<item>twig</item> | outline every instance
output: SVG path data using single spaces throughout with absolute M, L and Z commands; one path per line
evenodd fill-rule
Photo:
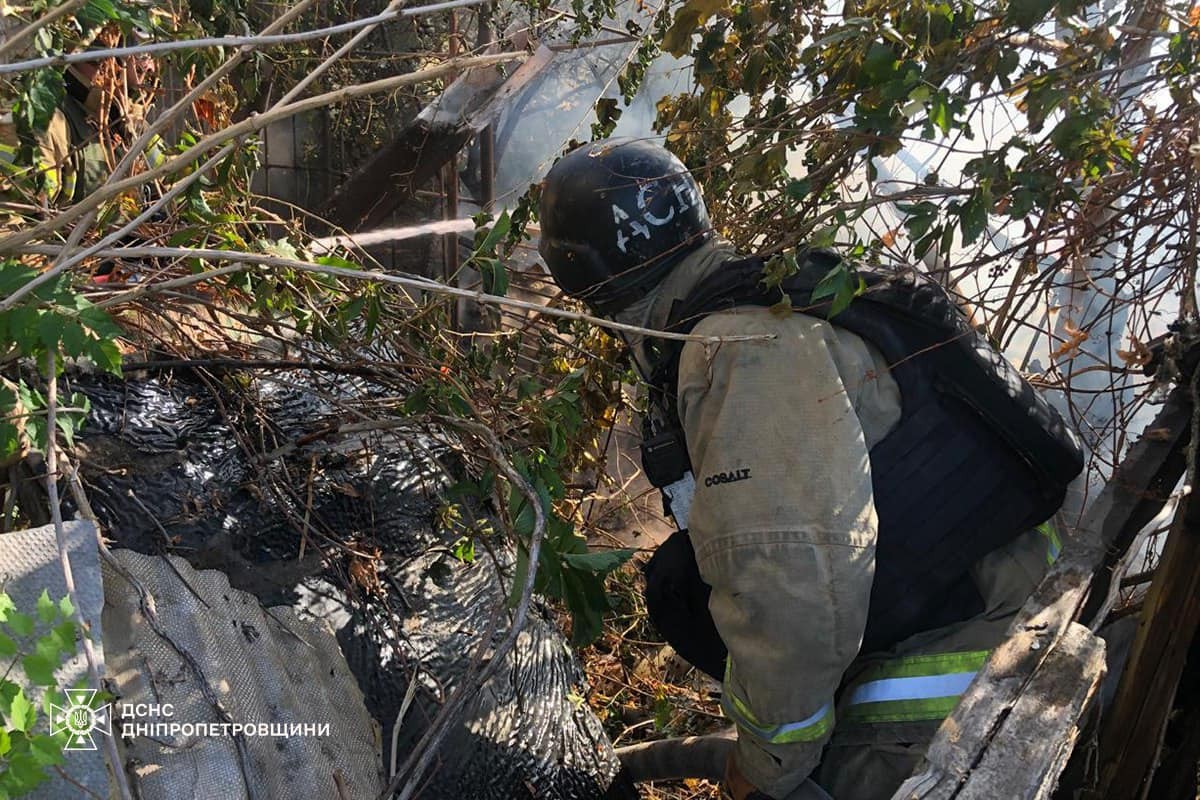
M 90 503 L 78 474 L 78 469 L 64 454 L 60 454 L 63 475 L 66 479 L 80 516 L 96 525 L 98 541 L 103 549 L 105 546 L 99 532 L 99 521 Z
M 414 698 L 420 669 L 414 665 L 412 676 L 393 725 L 391 740 L 389 778 L 395 777 L 397 769 L 397 753 L 399 733 L 408 710 Z
M 337 800 L 352 800 L 350 793 L 343 774 L 340 769 L 335 769 L 332 774 L 335 785 L 335 789 L 338 796 Z
M 48 273 L 56 275 L 80 263 L 97 252 L 117 243 L 125 236 L 137 228 L 203 176 L 210 169 L 231 153 L 239 143 L 233 142 L 228 144 L 195 170 L 177 182 L 157 200 L 137 216 L 120 228 L 73 256 L 65 257 L 75 245 L 70 242 L 64 247 L 58 261 Z M 86 232 L 87 225 L 78 225 L 72 234 Z
M 370 377 L 379 375 L 380 371 L 376 368 L 368 366 L 357 366 L 334 363 L 304 362 L 284 360 L 241 360 L 234 358 L 199 358 L 197 359 L 173 359 L 138 362 L 124 362 L 122 368 L 125 373 L 141 370 L 196 369 L 194 368 L 215 369 L 224 368 L 242 370 L 297 370 L 335 373 Z
M 10 466 L 7 473 L 8 477 L 8 484 L 2 510 L 0 510 L 0 533 L 8 533 L 12 516 L 15 509 L 17 494 L 17 483 L 19 479 L 17 467 L 15 464 Z
M 232 723 L 233 719 L 217 696 L 197 659 L 170 636 L 159 621 L 153 597 L 135 576 L 105 547 L 99 550 L 104 561 L 126 580 L 139 596 L 139 607 L 144 618 L 152 631 L 162 639 L 185 663 L 194 676 L 204 698 L 222 722 Z M 251 800 L 256 800 L 260 795 L 256 784 L 251 782 L 249 769 L 250 757 L 244 733 L 237 733 L 233 738 L 238 758 L 238 765 L 244 786 Z M 111 737 L 107 737 L 109 741 L 116 741 Z
M 365 27 L 320 64 L 293 87 L 280 100 L 275 106 L 284 106 L 300 95 L 305 89 L 331 66 L 354 48 L 373 32 L 384 19 L 379 18 L 391 18 L 397 15 L 396 10 L 401 4 L 403 0 L 392 0 L 384 11 L 374 19 L 381 20 Z M 475 0 L 475 2 L 484 2 L 488 0 Z M 424 9 L 414 9 L 415 11 Z
M 303 560 L 308 542 L 308 530 L 312 527 L 310 523 L 314 497 L 314 479 L 317 466 L 317 456 L 314 452 L 310 458 L 310 469 L 307 480 L 307 495 L 303 518 L 303 524 L 297 561 Z
M 516 471 L 505 457 L 500 443 L 493 431 L 481 424 L 453 418 L 435 417 L 436 421 L 471 433 L 481 441 L 496 466 L 529 503 L 534 515 L 533 528 L 529 540 L 526 575 L 510 628 L 503 641 L 493 649 L 489 661 L 470 682 L 464 682 L 446 704 L 399 771 L 393 777 L 386 788 L 376 800 L 388 800 L 403 785 L 397 800 L 409 800 L 417 790 L 440 744 L 467 704 L 498 670 L 516 643 L 525 623 L 531 603 L 546 520 L 540 497 L 524 477 Z
M 773 334 L 755 334 L 720 336 L 709 336 L 657 330 L 618 322 L 583 313 L 550 307 L 531 302 L 488 294 L 480 290 L 461 289 L 427 279 L 366 270 L 357 270 L 268 255 L 209 249 L 150 246 L 137 246 L 99 251 L 97 255 L 122 258 L 148 258 L 163 257 L 194 258 L 211 261 L 243 261 L 244 265 L 224 268 L 155 284 L 145 284 L 125 294 L 110 298 L 100 305 L 116 305 L 162 289 L 180 287 L 248 269 L 250 264 L 284 268 L 357 280 L 386 283 L 513 308 L 553 317 L 586 322 L 609 329 L 679 341 L 692 341 L 710 344 L 729 342 L 769 340 L 775 338 Z M 35 245 L 20 248 L 25 253 L 54 255 L 62 248 L 54 245 Z M 5 306 L 0 301 L 0 311 Z
M 83 615 L 82 606 L 78 599 L 62 516 L 58 492 L 56 419 L 57 411 L 57 351 L 51 350 L 46 357 L 47 383 L 47 411 L 46 484 L 49 501 L 49 509 L 54 528 L 57 548 L 67 594 L 73 606 L 75 621 L 82 632 L 82 645 L 87 665 L 90 688 L 96 692 L 102 689 L 99 670 L 90 626 Z M 133 800 L 115 738 L 105 737 L 107 755 L 119 795 L 124 800 Z
M 192 108 L 195 101 L 206 94 L 209 89 L 230 74 L 255 48 L 249 45 L 240 48 L 178 101 L 155 119 L 132 144 L 106 181 L 105 185 L 123 179 L 136 160 L 146 149 L 154 136 L 160 133 L 179 116 Z M 262 30 L 262 34 L 267 35 L 281 30 L 306 11 L 315 0 L 301 0 Z
M 125 192 L 183 169 L 196 161 L 213 148 L 256 132 L 277 121 L 350 99 L 394 90 L 402 87 L 435 80 L 469 68 L 496 65 L 526 57 L 525 52 L 507 52 L 455 59 L 408 73 L 345 87 L 301 100 L 249 118 L 207 136 L 187 150 L 158 166 L 134 176 L 111 182 L 93 192 L 84 199 L 50 219 L 23 231 L 17 231 L 0 241 L 0 252 L 10 252 L 29 242 L 43 237 L 90 213 L 105 202 Z M 45 274 L 26 284 L 0 303 L 0 310 L 6 310 L 44 281 Z
M 104 800 L 104 798 L 86 786 L 73 779 L 62 767 L 56 765 L 54 768 L 55 771 L 62 780 L 70 784 L 80 791 L 85 795 L 98 800 Z
M 260 34 L 249 36 L 230 36 L 179 40 L 99 50 L 91 50 L 45 57 L 0 65 L 0 75 L 45 68 L 136 55 L 149 55 L 180 50 L 251 45 L 257 47 L 280 44 L 288 44 L 329 37 L 392 20 L 419 16 L 484 3 L 490 0 L 449 0 L 444 2 L 407 9 L 387 11 L 375 16 L 328 27 L 289 34 Z
M 17 29 L 0 46 L 0 58 L 6 57 L 29 37 L 45 26 L 68 14 L 74 13 L 89 0 L 69 0 L 48 13 L 31 23 Z

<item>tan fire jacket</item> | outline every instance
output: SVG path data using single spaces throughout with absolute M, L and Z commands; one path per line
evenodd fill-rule
M 892 723 L 851 737 L 850 743 L 927 739 L 956 698 L 929 695 L 967 682 L 1045 569 L 1046 547 L 1035 533 L 979 567 L 976 578 L 989 609 L 977 622 L 916 637 L 887 654 L 858 658 L 873 578 L 877 520 L 873 500 L 868 452 L 900 419 L 900 394 L 880 353 L 859 337 L 818 318 L 797 314 L 780 317 L 763 308 L 748 308 L 708 315 L 692 332 L 707 335 L 769 334 L 771 340 L 684 345 L 678 370 L 679 407 L 697 484 L 688 525 L 702 576 L 713 588 L 709 609 L 730 655 L 722 706 L 738 727 L 737 763 L 744 776 L 771 797 L 786 798 L 814 771 L 831 736 L 853 726 L 837 722 L 843 716 Z M 646 325 L 662 327 L 673 303 L 733 253 L 720 243 L 704 247 L 673 270 L 644 311 Z M 861 692 L 845 691 L 835 711 L 835 691 L 857 673 L 873 679 Z M 845 708 L 853 695 L 859 706 Z

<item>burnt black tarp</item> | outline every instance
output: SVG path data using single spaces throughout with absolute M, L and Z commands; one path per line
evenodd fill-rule
M 448 549 L 452 539 L 435 529 L 438 493 L 445 481 L 435 459 L 449 465 L 454 461 L 429 435 L 389 433 L 342 443 L 323 435 L 345 414 L 329 398 L 352 404 L 354 392 L 370 395 L 371 387 L 358 383 L 319 384 L 308 375 L 228 373 L 205 381 L 184 370 L 141 380 L 68 375 L 68 388 L 88 395 L 92 410 L 79 441 L 81 471 L 95 511 L 116 545 L 150 553 L 176 552 L 199 567 L 225 569 L 235 587 L 256 593 L 266 604 L 290 603 L 330 621 L 373 715 L 383 727 L 385 765 L 390 759 L 391 730 L 411 680 L 416 693 L 399 732 L 396 762 L 403 764 L 450 692 L 466 680 L 478 657 L 491 657 L 479 644 L 490 630 L 493 645 L 507 633 L 511 617 L 504 598 L 511 579 L 511 550 L 496 537 L 472 565 L 455 560 Z M 587 693 L 582 670 L 546 610 L 538 608 L 502 669 L 484 688 L 439 751 L 438 765 L 420 797 L 477 800 L 520 798 L 594 798 L 604 796 L 619 766 L 597 717 L 577 698 Z M 308 530 L 305 558 L 300 558 L 302 530 Z M 379 552 L 377 560 L 355 556 Z

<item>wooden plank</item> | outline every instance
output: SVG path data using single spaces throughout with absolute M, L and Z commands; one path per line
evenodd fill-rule
M 996 800 L 1002 798 L 1037 800 L 1051 797 L 1058 778 L 1070 757 L 1078 734 L 1077 722 L 1091 704 L 1105 673 L 1105 643 L 1082 625 L 1072 623 L 1057 645 L 1053 648 L 992 739 L 981 761 L 955 796 L 959 800 Z
M 954 796 L 983 756 L 1002 724 L 1081 609 L 1096 570 L 1112 558 L 1108 551 L 1112 543 L 1134 539 L 1128 528 L 1141 527 L 1165 503 L 1165 496 L 1154 488 L 1174 484 L 1180 475 L 1181 461 L 1176 456 L 1186 442 L 1190 419 L 1190 404 L 1183 389 L 1175 389 L 1155 419 L 1129 451 L 1076 530 L 1063 531 L 1064 547 L 1062 555 L 1023 607 L 1008 630 L 1008 637 L 995 651 L 965 693 L 956 709 L 943 723 L 916 772 L 894 795 L 892 800 L 948 800 Z M 1013 762 L 1009 768 L 1025 772 L 1031 765 Z
M 1157 571 L 1143 608 L 1139 628 L 1112 707 L 1107 716 L 1100 740 L 1100 796 L 1113 800 L 1133 800 L 1143 797 L 1156 769 L 1162 738 L 1193 640 L 1200 629 L 1200 506 L 1190 491 L 1180 500 Z M 1187 484 L 1195 483 L 1194 464 Z

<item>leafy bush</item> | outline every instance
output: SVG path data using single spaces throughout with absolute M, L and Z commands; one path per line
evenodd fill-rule
M 24 796 L 48 779 L 53 769 L 65 763 L 63 751 L 69 740 L 68 732 L 50 733 L 51 706 L 65 706 L 65 697 L 57 687 L 54 671 L 77 652 L 78 625 L 73 620 L 74 608 L 66 596 L 55 603 L 44 589 L 33 615 L 18 610 L 9 595 L 0 591 L 0 662 L 5 665 L 0 681 L 0 800 Z M 18 665 L 29 685 L 42 688 L 40 707 L 12 677 Z

